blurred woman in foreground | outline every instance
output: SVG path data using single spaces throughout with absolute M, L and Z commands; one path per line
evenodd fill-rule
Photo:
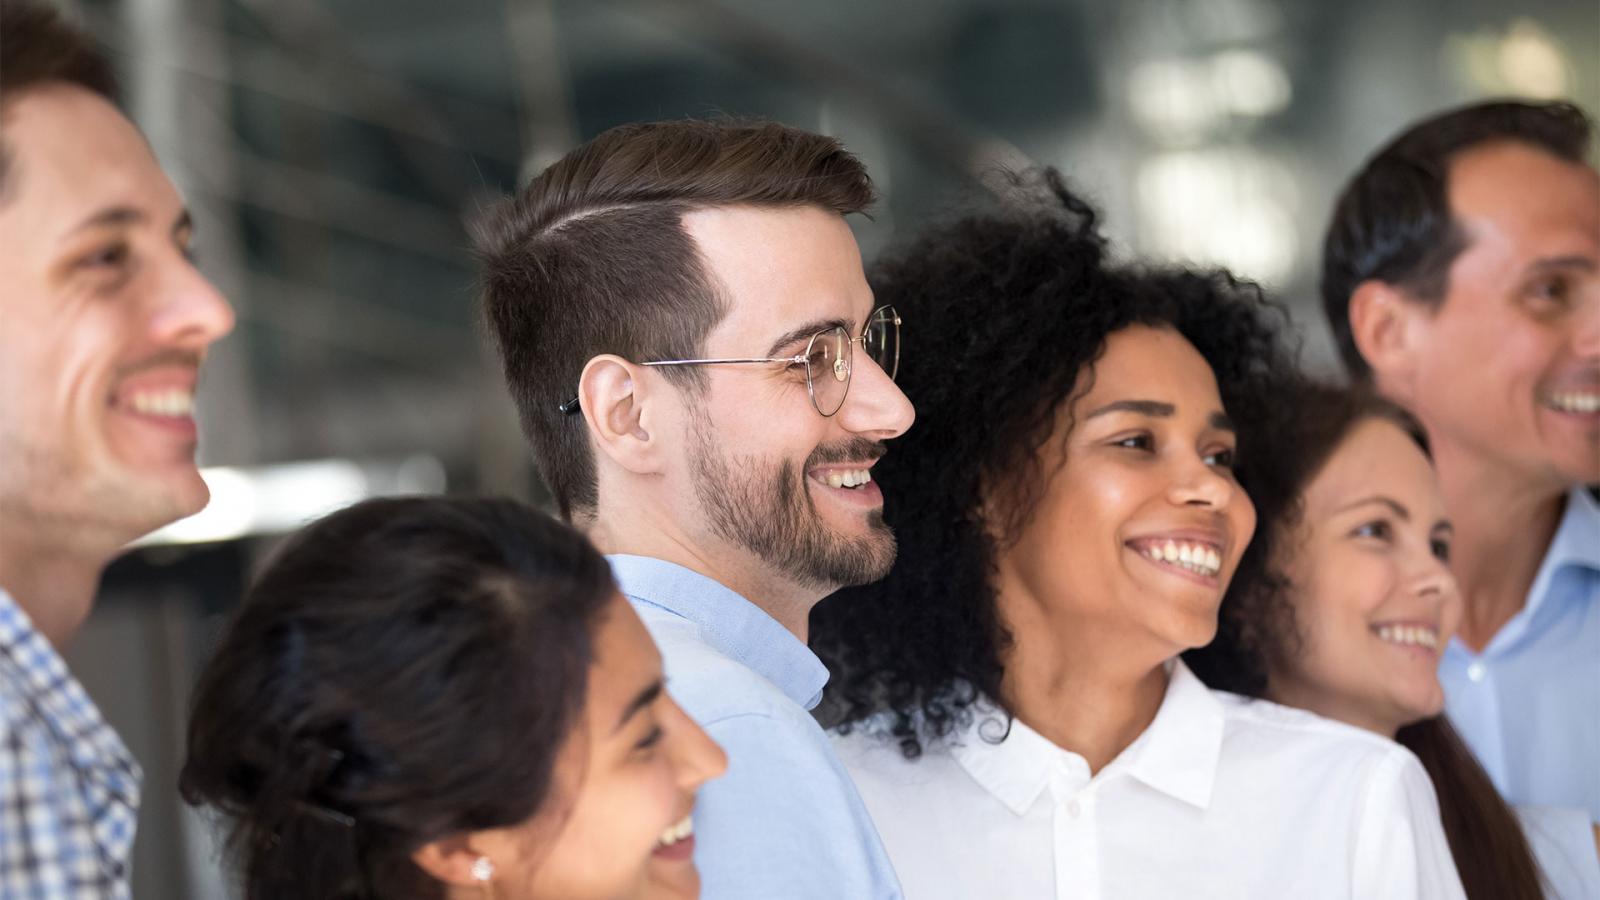
M 1437 674 L 1440 654 L 1453 636 L 1462 616 L 1462 602 L 1448 568 L 1451 528 L 1421 428 L 1405 411 L 1371 394 L 1308 384 L 1283 397 L 1291 416 L 1269 434 L 1246 467 L 1262 528 L 1275 534 L 1269 576 L 1232 589 L 1223 603 L 1219 636 L 1211 646 L 1189 655 L 1196 672 L 1214 687 L 1294 705 L 1396 740 L 1417 755 L 1434 784 L 1453 856 L 1469 898 L 1535 900 L 1544 895 L 1531 843 L 1549 878 L 1550 896 L 1571 899 L 1600 897 L 1600 866 L 1592 825 L 1583 809 L 1528 808 L 1515 815 L 1442 713 L 1445 697 Z
M 331 515 L 297 534 L 258 578 L 228 625 L 198 685 L 180 786 L 187 801 L 217 808 L 228 820 L 228 854 L 248 900 L 323 898 L 692 898 L 698 896 L 690 818 L 696 787 L 725 768 L 725 756 L 664 692 L 659 656 L 638 618 L 617 592 L 604 559 L 577 533 L 525 505 L 494 499 L 401 498 L 369 501 Z

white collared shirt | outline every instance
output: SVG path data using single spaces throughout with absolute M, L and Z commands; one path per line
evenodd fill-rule
M 1059 748 L 1018 720 L 1003 741 L 1004 718 L 979 712 L 974 722 L 911 762 L 869 726 L 836 739 L 839 754 L 858 786 L 898 873 L 907 900 L 1122 898 L 1463 898 L 1429 778 L 1410 751 L 1376 735 L 1299 710 L 1209 690 L 1179 661 L 1174 660 L 1166 696 L 1153 723 L 1123 753 L 1092 778 L 1083 757 Z

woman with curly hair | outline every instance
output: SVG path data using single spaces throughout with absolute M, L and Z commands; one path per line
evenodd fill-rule
M 1269 578 L 1233 585 L 1223 602 L 1217 639 L 1187 657 L 1197 674 L 1211 686 L 1298 707 L 1393 738 L 1417 755 L 1435 787 L 1450 848 L 1469 898 L 1536 900 L 1541 897 L 1540 855 L 1551 898 L 1600 897 L 1600 862 L 1585 809 L 1529 808 L 1513 812 L 1445 717 L 1438 657 L 1460 624 L 1463 603 L 1448 567 L 1451 529 L 1422 428 L 1398 406 L 1367 392 L 1307 383 L 1284 396 L 1290 419 L 1261 437 L 1248 473 L 1258 515 L 1258 530 L 1275 534 Z
M 1274 420 L 1281 384 L 1295 378 L 1282 309 L 1223 273 L 1109 271 L 1093 212 L 1048 171 L 1007 204 L 933 228 L 877 268 L 877 295 L 918 325 L 900 382 L 918 408 L 919 423 L 875 469 L 901 550 L 886 580 L 827 600 L 814 617 L 815 644 L 838 678 L 831 707 L 842 723 L 839 750 L 876 822 L 910 900 L 987 897 L 1460 897 L 1462 892 L 1444 840 L 1431 787 L 1413 755 L 1381 737 L 1300 711 L 1211 692 L 1180 661 L 1181 652 L 1210 642 L 1229 581 L 1262 577 L 1254 510 L 1232 464 Z
M 691 899 L 700 895 L 689 818 L 697 786 L 726 769 L 726 756 L 664 693 L 661 660 L 639 618 L 619 593 L 606 562 L 581 535 L 532 508 L 505 499 L 393 498 L 369 501 L 332 514 L 296 534 L 256 580 L 228 625 L 197 687 L 180 787 L 188 803 L 209 806 L 226 818 L 229 856 L 245 900 L 374 900 L 400 897 L 445 900 Z

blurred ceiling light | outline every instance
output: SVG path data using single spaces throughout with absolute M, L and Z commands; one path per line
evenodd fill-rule
M 1492 30 L 1448 36 L 1443 49 L 1445 59 L 1465 84 L 1484 94 L 1513 94 L 1541 98 L 1554 98 L 1566 95 L 1572 88 L 1572 70 L 1566 55 L 1554 37 L 1535 21 L 1518 18 L 1503 32 Z
M 1190 61 L 1172 59 L 1144 62 L 1134 67 L 1128 81 L 1129 102 L 1135 118 L 1152 134 L 1169 141 L 1180 142 L 1198 137 L 1210 131 L 1221 122 L 1225 110 L 1219 108 L 1212 84 L 1203 67 Z
M 224 541 L 252 535 L 276 534 L 290 531 L 316 518 L 365 499 L 382 495 L 439 493 L 446 487 L 443 467 L 435 458 L 417 455 L 400 461 L 358 462 L 347 460 L 323 460 L 247 468 L 215 467 L 200 470 L 211 492 L 211 500 L 201 512 L 175 522 L 133 543 L 133 547 Z
M 1568 68 L 1563 54 L 1555 42 L 1535 21 L 1521 18 L 1513 23 L 1498 47 L 1498 69 L 1507 86 L 1519 93 L 1535 97 L 1550 98 L 1562 96 L 1568 89 Z
M 1211 61 L 1210 72 L 1214 93 L 1223 99 L 1231 112 L 1241 116 L 1262 117 L 1279 112 L 1286 108 L 1292 95 L 1289 77 L 1280 63 L 1268 54 L 1252 49 L 1236 49 L 1219 53 Z
M 1282 65 L 1270 55 L 1255 49 L 1239 48 L 1222 51 L 1203 61 L 1177 60 L 1154 60 L 1137 65 L 1130 74 L 1128 86 L 1130 104 L 1136 119 L 1152 134 L 1171 143 L 1191 142 L 1225 124 L 1227 117 L 1259 118 L 1283 111 L 1292 97 L 1290 80 Z
M 1243 148 L 1214 148 L 1161 154 L 1142 162 L 1137 177 L 1140 237 L 1143 250 L 1156 255 L 1198 263 L 1223 265 L 1240 276 L 1280 285 L 1292 274 L 1296 260 L 1296 225 L 1293 212 L 1299 201 L 1294 181 L 1279 163 L 1259 152 Z

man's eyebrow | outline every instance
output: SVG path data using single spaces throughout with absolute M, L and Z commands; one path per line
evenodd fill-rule
M 613 732 L 620 731 L 635 715 L 655 702 L 661 695 L 664 689 L 664 681 L 657 680 L 639 693 L 626 707 Z
M 90 216 L 68 230 L 65 234 L 70 235 L 92 228 L 121 226 L 137 224 L 147 220 L 147 215 L 141 210 L 126 206 L 118 206 L 104 209 Z
M 1528 266 L 1528 271 L 1533 274 L 1539 274 L 1555 270 L 1576 269 L 1587 272 L 1593 272 L 1600 268 L 1600 263 L 1592 257 L 1574 254 L 1543 258 L 1536 260 Z
M 775 340 L 765 355 L 770 357 L 777 355 L 782 348 L 810 338 L 817 333 L 835 327 L 842 327 L 847 334 L 851 334 L 852 323 L 840 318 L 816 320 L 800 326 L 785 333 Z
M 1380 495 L 1372 495 L 1353 501 L 1338 508 L 1335 512 L 1340 513 L 1357 508 L 1361 506 L 1375 503 L 1388 507 L 1402 522 L 1408 522 L 1412 519 L 1408 508 L 1394 499 Z

